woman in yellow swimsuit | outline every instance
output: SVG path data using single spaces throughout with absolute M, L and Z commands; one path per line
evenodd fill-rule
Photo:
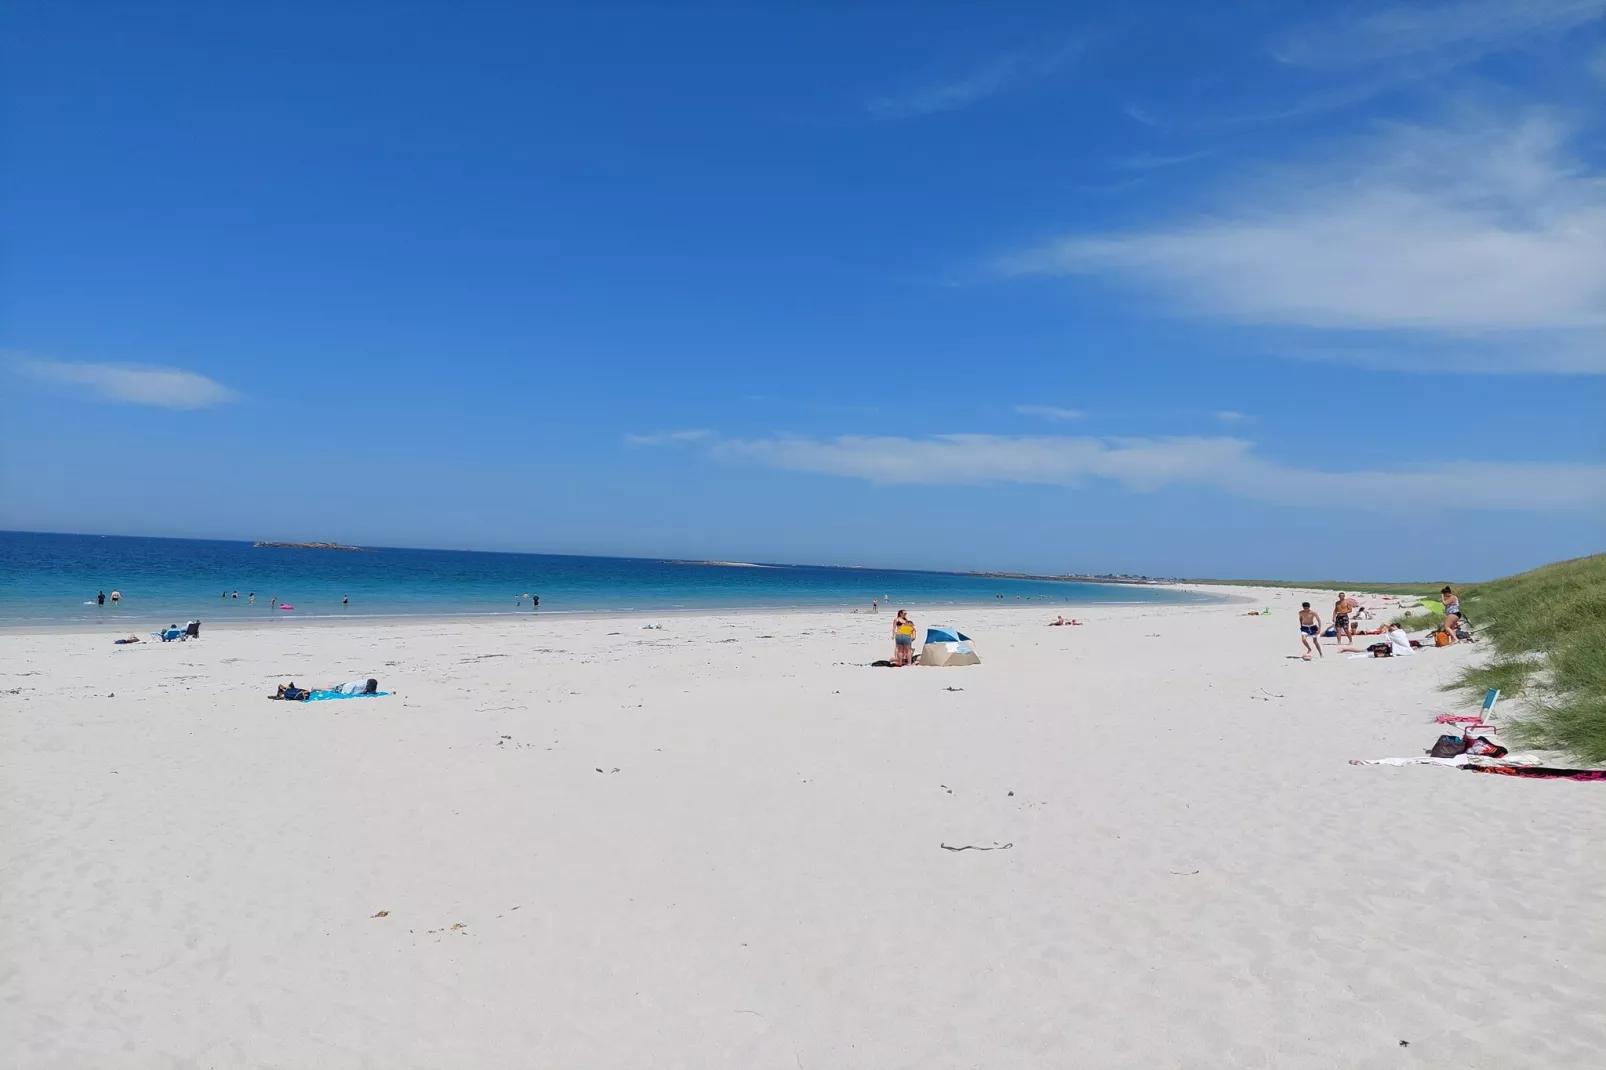
M 900 666 L 912 664 L 915 627 L 904 610 L 899 610 L 894 622 L 893 629 L 895 644 L 895 655 L 894 664 Z

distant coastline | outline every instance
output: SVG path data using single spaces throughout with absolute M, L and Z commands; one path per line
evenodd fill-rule
M 357 546 L 352 546 L 329 542 L 285 542 L 255 541 L 252 545 L 259 548 L 284 548 L 329 550 L 353 552 L 373 552 L 371 549 Z
M 985 578 L 1084 583 L 1144 585 L 1164 585 L 1195 581 L 1124 574 L 1061 574 L 1053 575 L 1010 572 L 970 571 L 959 574 Z

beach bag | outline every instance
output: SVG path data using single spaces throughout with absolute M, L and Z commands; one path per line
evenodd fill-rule
M 1507 755 L 1508 749 L 1491 741 L 1487 737 L 1478 736 L 1471 742 L 1466 751 L 1470 755 L 1483 757 L 1500 758 Z
M 1437 647 L 1444 647 L 1450 645 L 1451 638 L 1447 632 L 1440 631 L 1434 633 L 1434 645 Z
M 1470 745 L 1464 737 L 1445 734 L 1440 736 L 1438 740 L 1427 752 L 1428 756 L 1436 758 L 1450 758 L 1459 756 L 1465 753 Z

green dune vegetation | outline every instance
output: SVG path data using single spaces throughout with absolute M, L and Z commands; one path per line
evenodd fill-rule
M 1564 750 L 1589 763 L 1606 762 L 1606 553 L 1560 562 L 1458 591 L 1463 609 L 1478 638 L 1493 647 L 1493 656 L 1482 666 L 1470 669 L 1448 687 L 1480 696 L 1488 687 L 1498 687 L 1505 696 L 1523 696 L 1526 711 L 1511 727 L 1515 735 L 1531 745 Z M 1401 622 L 1408 629 L 1435 626 L 1418 614 Z
M 1464 585 L 1451 582 L 1478 639 L 1492 648 L 1491 656 L 1482 666 L 1468 670 L 1447 687 L 1480 697 L 1489 686 L 1499 688 L 1505 697 L 1523 697 L 1526 714 L 1512 723 L 1511 732 L 1530 745 L 1567 751 L 1587 763 L 1606 763 L 1606 553 L 1556 563 L 1486 583 Z M 1334 590 L 1415 596 L 1435 608 L 1442 581 L 1415 583 L 1372 583 L 1361 581 L 1188 580 L 1195 583 Z M 1395 618 L 1408 632 L 1436 629 L 1443 615 L 1426 608 Z
M 1436 629 L 1443 620 L 1443 614 L 1425 610 L 1419 613 L 1410 613 L 1394 618 L 1406 631 L 1426 631 Z M 1425 602 L 1429 600 L 1424 598 Z

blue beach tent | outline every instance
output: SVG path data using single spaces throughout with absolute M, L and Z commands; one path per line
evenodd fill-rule
M 979 664 L 980 660 L 973 647 L 970 637 L 950 626 L 928 626 L 918 664 L 925 666 L 954 666 Z

